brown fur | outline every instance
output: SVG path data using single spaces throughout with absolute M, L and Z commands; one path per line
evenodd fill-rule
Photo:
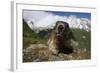
M 55 54 L 59 54 L 57 53 L 62 52 L 68 54 L 73 52 L 73 49 L 76 44 L 77 46 L 77 43 L 73 40 L 75 39 L 69 27 L 69 24 L 65 22 L 61 21 L 58 21 L 56 24 L 56 25 L 53 30 L 47 43 L 49 47 L 49 49 Z

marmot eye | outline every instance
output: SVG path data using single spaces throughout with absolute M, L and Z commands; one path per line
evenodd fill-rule
M 64 28 L 61 24 L 58 28 L 58 30 L 63 30 Z

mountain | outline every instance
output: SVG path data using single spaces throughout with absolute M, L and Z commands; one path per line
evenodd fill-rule
M 63 21 L 69 23 L 70 28 L 82 29 L 88 31 L 90 31 L 91 26 L 91 22 L 90 24 L 91 20 L 90 19 L 84 18 L 79 18 L 75 15 L 65 16 L 56 15 L 52 13 L 43 11 L 27 11 L 22 13 L 25 13 L 23 14 L 23 18 L 28 25 L 30 29 L 36 32 L 37 33 L 38 33 L 43 30 L 52 29 L 53 29 L 53 28 L 55 25 L 56 21 Z

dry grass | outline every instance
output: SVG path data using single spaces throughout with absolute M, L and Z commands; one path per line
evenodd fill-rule
M 85 48 L 83 49 L 77 49 L 73 51 L 74 52 L 69 54 L 59 53 L 58 55 L 54 55 L 48 48 L 49 47 L 44 44 L 31 44 L 30 46 L 23 50 L 23 62 L 35 62 L 50 61 L 57 61 L 72 60 L 79 60 L 90 59 L 90 51 Z

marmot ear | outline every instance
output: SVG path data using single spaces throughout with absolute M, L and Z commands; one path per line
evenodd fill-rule
M 56 23 L 56 27 L 58 25 L 60 21 L 57 21 Z
M 57 21 L 56 24 L 57 24 L 61 21 Z
M 68 28 L 69 28 L 69 25 L 66 21 L 65 23 L 65 27 Z
M 55 30 L 59 22 L 58 20 L 55 24 L 54 28 Z
M 59 23 L 63 23 L 64 25 L 64 22 L 62 21 L 57 21 L 56 23 L 56 27 Z

